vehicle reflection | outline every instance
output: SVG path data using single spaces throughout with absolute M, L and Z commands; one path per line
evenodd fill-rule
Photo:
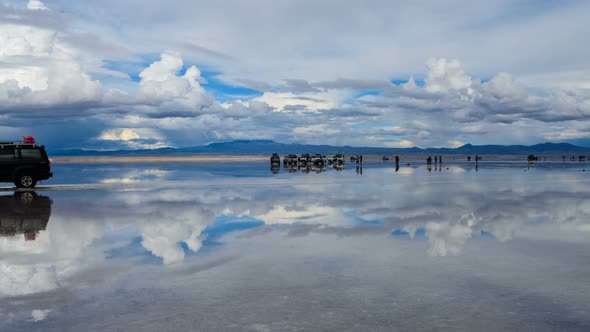
M 308 174 L 309 173 L 322 173 L 327 171 L 327 167 L 323 164 L 300 164 L 286 163 L 283 167 L 286 172 L 290 173 L 294 173 L 299 172 Z M 327 165 L 337 171 L 342 171 L 346 168 L 343 163 L 330 163 Z M 270 170 L 272 174 L 279 174 L 281 169 L 280 166 L 275 165 L 271 165 Z
M 0 196 L 0 236 L 9 237 L 14 237 L 23 234 L 26 241 L 34 241 L 37 237 L 40 231 L 45 231 L 51 215 L 52 200 L 49 197 L 38 195 L 30 190 L 25 192 L 16 192 L 12 195 L 8 196 Z

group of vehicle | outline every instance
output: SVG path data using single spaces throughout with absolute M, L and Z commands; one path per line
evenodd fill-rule
M 290 154 L 283 157 L 283 164 L 285 168 L 301 166 L 323 166 L 328 165 L 333 166 L 344 165 L 345 159 L 344 155 L 340 154 L 335 155 L 329 159 L 325 155 L 317 154 L 312 155 L 310 154 L 302 154 L 298 156 L 294 154 Z M 271 166 L 280 166 L 281 162 L 280 156 L 276 152 L 270 157 Z

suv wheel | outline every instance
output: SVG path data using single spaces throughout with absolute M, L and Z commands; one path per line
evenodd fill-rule
M 26 174 L 22 174 L 18 175 L 15 181 L 15 185 L 20 188 L 34 188 L 36 184 L 36 181 L 32 175 Z

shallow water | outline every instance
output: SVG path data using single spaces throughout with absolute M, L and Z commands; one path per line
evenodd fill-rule
M 289 172 L 283 169 L 274 175 L 266 162 L 243 163 L 125 164 L 54 164 L 55 178 L 40 185 L 35 194 L 15 192 L 8 186 L 0 191 L 0 331 L 61 331 L 272 330 L 493 330 L 590 330 L 590 163 L 551 163 L 532 165 L 511 162 L 467 163 L 451 163 L 430 170 L 419 164 L 394 168 L 391 163 L 369 162 L 360 170 L 348 163 L 343 171 L 332 169 Z

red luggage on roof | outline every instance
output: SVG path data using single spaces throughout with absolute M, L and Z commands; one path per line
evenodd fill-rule
M 23 136 L 23 144 L 35 144 L 35 138 L 32 136 Z

